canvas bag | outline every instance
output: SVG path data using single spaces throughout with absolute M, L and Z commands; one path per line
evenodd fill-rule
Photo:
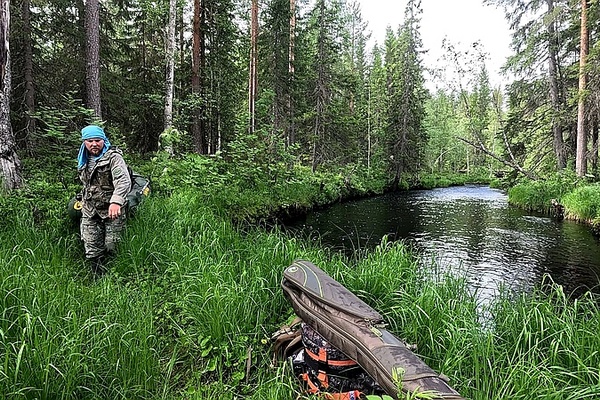
M 411 393 L 423 391 L 435 391 L 439 399 L 454 400 L 465 400 L 442 377 L 428 366 L 402 342 L 385 329 L 382 316 L 378 312 L 361 300 L 315 265 L 305 260 L 296 260 L 284 271 L 281 285 L 285 296 L 289 299 L 296 314 L 337 348 L 360 365 L 379 385 L 391 397 L 398 399 L 398 387 L 401 386 L 403 392 Z M 401 375 L 402 383 L 396 382 Z

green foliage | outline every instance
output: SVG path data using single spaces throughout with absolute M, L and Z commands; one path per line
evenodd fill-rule
M 224 155 L 219 154 L 211 156 L 188 155 L 181 158 L 170 158 L 166 152 L 158 153 L 151 163 L 141 164 L 141 171 L 147 170 L 152 182 L 153 191 L 160 193 L 171 193 L 181 187 L 201 189 L 203 194 L 220 212 L 225 212 L 237 221 L 250 221 L 277 216 L 283 217 L 304 210 L 349 198 L 363 196 L 375 193 L 382 193 L 388 184 L 386 175 L 380 170 L 366 168 L 359 164 L 313 173 L 310 168 L 303 166 L 288 152 L 281 147 L 269 147 L 264 139 L 256 135 L 247 135 L 244 140 L 235 140 Z M 277 162 L 265 156 L 265 152 L 271 152 Z
M 572 173 L 555 174 L 552 178 L 545 181 L 530 181 L 521 183 L 509 189 L 509 202 L 522 208 L 547 213 L 556 213 L 555 207 L 559 206 L 563 209 L 561 213 L 565 218 L 588 222 L 595 233 L 600 232 L 600 187 L 597 183 L 589 184 L 579 179 Z
M 497 393 L 496 398 L 509 396 L 513 398 L 526 398 L 528 392 L 543 396 L 569 399 L 592 398 L 598 395 L 600 389 L 597 384 L 598 370 L 591 361 L 588 349 L 595 348 L 600 321 L 597 299 L 587 295 L 574 301 L 557 285 L 552 285 L 547 291 L 536 290 L 531 295 L 523 295 L 516 299 L 509 295 L 498 301 L 491 311 L 494 316 L 494 328 L 482 342 L 484 353 L 480 353 L 480 368 L 487 361 L 485 382 L 482 382 L 481 390 L 489 390 L 496 386 L 490 393 Z M 500 358 L 493 357 L 492 354 L 506 354 Z M 474 380 L 482 375 L 476 374 Z M 507 379 L 514 383 L 509 385 Z
M 76 162 L 73 158 L 70 162 L 70 170 L 64 170 L 61 165 L 49 164 L 40 167 L 35 160 L 26 158 L 23 162 L 27 184 L 10 194 L 0 194 L 0 226 L 6 228 L 12 227 L 18 219 L 27 216 L 29 223 L 38 224 L 49 229 L 62 229 L 60 221 L 66 216 L 68 200 L 80 190 L 75 170 Z
M 345 177 L 345 183 L 351 190 L 351 195 L 353 194 L 358 196 L 374 194 L 381 194 L 389 186 L 389 178 L 383 168 L 367 167 L 361 163 L 356 164 L 348 164 L 342 169 L 342 173 Z
M 574 188 L 572 192 L 566 194 L 562 199 L 562 203 L 565 207 L 566 211 L 566 217 L 571 217 L 575 219 L 590 221 L 600 219 L 600 184 L 593 184 Z
M 461 278 L 424 275 L 405 246 L 384 242 L 355 265 L 297 239 L 235 225 L 231 221 L 253 221 L 384 190 L 390 180 L 384 166 L 391 160 L 412 175 L 398 177 L 400 188 L 447 186 L 472 176 L 423 176 L 423 170 L 445 173 L 472 169 L 472 150 L 452 137 L 463 132 L 482 136 L 490 147 L 498 150 L 499 138 L 488 136 L 499 131 L 510 147 L 499 153 L 550 177 L 556 166 L 548 139 L 553 121 L 560 121 L 563 132 L 573 130 L 575 114 L 568 103 L 549 109 L 547 79 L 538 76 L 536 49 L 547 49 L 547 37 L 536 34 L 550 15 L 542 16 L 516 34 L 527 47 L 508 63 L 527 78 L 509 87 L 509 113 L 503 126 L 496 126 L 485 111 L 488 86 L 483 83 L 462 95 L 474 112 L 461 118 L 456 98 L 438 98 L 425 108 L 417 20 L 407 20 L 388 48 L 374 50 L 372 66 L 366 66 L 359 33 L 351 39 L 346 10 L 324 1 L 325 12 L 297 10 L 307 18 L 298 19 L 293 76 L 289 76 L 287 16 L 276 11 L 289 6 L 284 1 L 269 4 L 269 43 L 260 43 L 261 55 L 274 55 L 275 61 L 261 56 L 261 82 L 265 83 L 258 109 L 258 130 L 247 135 L 247 36 L 236 24 L 246 12 L 231 0 L 207 1 L 206 39 L 210 47 L 202 70 L 200 94 L 191 93 L 188 61 L 192 50 L 187 40 L 181 43 L 181 64 L 176 69 L 175 129 L 182 134 L 173 158 L 162 152 L 147 164 L 131 153 L 136 170 L 152 177 L 153 194 L 130 222 L 117 257 L 110 264 L 111 274 L 95 283 L 86 275 L 80 242 L 65 216 L 66 201 L 79 190 L 74 171 L 80 128 L 93 120 L 81 102 L 85 70 L 83 4 L 55 0 L 32 6 L 32 38 L 26 37 L 20 7 L 14 7 L 16 28 L 11 33 L 14 90 L 11 113 L 16 134 L 27 132 L 24 101 L 25 44 L 32 44 L 38 129 L 20 142 L 34 158 L 24 160 L 27 187 L 8 196 L 0 196 L 0 332 L 0 391 L 6 398 L 119 399 L 296 399 L 299 389 L 288 370 L 269 368 L 270 351 L 262 342 L 291 312 L 279 288 L 281 270 L 297 257 L 312 259 L 384 313 L 394 332 L 418 345 L 419 352 L 435 370 L 446 373 L 462 394 L 474 400 L 547 398 L 578 399 L 598 397 L 599 314 L 596 297 L 570 301 L 555 285 L 550 293 L 535 292 L 517 299 L 507 297 L 483 312 Z M 101 16 L 103 114 L 119 141 L 142 153 L 157 151 L 162 122 L 164 67 L 163 30 L 167 3 L 105 3 Z M 551 199 L 559 199 L 577 219 L 598 218 L 598 187 L 585 187 L 571 175 L 561 175 L 542 182 L 520 183 L 508 193 L 511 203 L 545 212 Z M 199 119 L 212 156 L 183 155 L 193 142 L 190 126 Z M 559 61 L 571 63 L 575 40 L 560 41 Z M 294 126 L 296 148 L 279 137 L 282 126 Z M 554 15 L 570 29 L 578 8 Z M 478 166 L 494 169 L 494 163 L 477 159 Z M 286 119 L 275 128 L 274 115 Z M 320 165 L 317 175 L 306 165 Z M 494 318 L 481 328 L 482 317 Z M 423 126 L 426 111 L 434 114 Z M 560 37 L 575 38 L 568 29 Z M 389 144 L 407 144 L 400 151 Z M 568 92 L 568 79 L 559 84 Z
M 7 229 L 0 230 L 0 289 L 7 295 L 0 298 L 0 349 L 4 360 L 0 368 L 0 391 L 11 399 L 19 396 L 77 398 L 202 398 L 295 399 L 302 389 L 289 370 L 269 368 L 271 356 L 267 339 L 292 313 L 280 289 L 281 271 L 298 257 L 312 260 L 384 315 L 392 332 L 418 346 L 418 352 L 432 368 L 449 376 L 454 387 L 467 397 L 475 400 L 507 398 L 526 399 L 534 392 L 544 396 L 572 393 L 582 396 L 597 394 L 598 354 L 587 350 L 600 347 L 597 335 L 600 311 L 591 296 L 569 303 L 557 288 L 547 294 L 538 291 L 515 302 L 507 297 L 487 313 L 467 289 L 466 280 L 418 267 L 415 256 L 402 243 L 383 240 L 379 247 L 351 263 L 340 255 L 330 254 L 296 238 L 249 227 L 238 228 L 230 220 L 262 217 L 283 207 L 313 206 L 319 201 L 332 202 L 356 189 L 356 193 L 375 192 L 382 187 L 369 182 L 369 173 L 358 167 L 334 172 L 313 174 L 308 167 L 297 165 L 284 176 L 257 171 L 266 182 L 256 177 L 246 189 L 239 178 L 231 175 L 221 157 L 193 156 L 177 159 L 157 155 L 156 159 L 137 168 L 152 174 L 154 194 L 142 203 L 134 219 L 130 220 L 116 258 L 109 263 L 111 273 L 96 283 L 87 276 L 79 238 L 69 228 L 64 210 L 71 186 L 66 191 L 58 178 L 36 173 L 31 192 L 18 193 L 7 202 L 9 209 L 2 219 Z M 426 398 L 430 393 L 406 393 L 407 398 Z M 34 203 L 45 210 L 36 217 Z M 484 316 L 495 318 L 481 327 Z M 251 174 L 236 167 L 236 173 Z M 560 379 L 561 387 L 551 384 Z
M 545 181 L 528 181 L 520 183 L 512 187 L 508 190 L 509 202 L 524 209 L 542 212 L 548 212 L 551 206 L 552 198 L 561 203 L 563 197 L 577 185 L 577 180 L 573 174 L 557 174 Z
M 424 122 L 428 133 L 429 139 L 427 142 L 426 163 L 428 171 L 432 173 L 436 172 L 441 173 L 456 172 L 462 170 L 465 164 L 464 156 L 468 150 L 463 142 L 456 140 L 456 136 L 466 136 L 465 128 L 458 107 L 458 101 L 442 91 L 438 91 L 425 103 L 426 111 L 426 118 Z
M 166 152 L 161 152 L 147 164 L 150 168 L 150 173 L 153 189 L 160 193 L 170 193 L 179 188 L 196 188 L 200 189 L 211 186 L 215 192 L 221 187 L 231 178 L 231 174 L 223 169 L 223 162 L 220 156 L 211 157 L 192 154 L 189 154 L 179 159 L 175 158 L 170 158 Z
M 245 5 L 231 0 L 219 0 L 206 3 L 199 88 L 191 88 L 189 62 L 193 50 L 189 39 L 180 43 L 175 80 L 174 129 L 181 134 L 176 154 L 191 150 L 198 140 L 192 127 L 199 124 L 206 148 L 197 151 L 212 154 L 229 151 L 228 145 L 251 144 L 245 151 L 268 160 L 275 170 L 260 169 L 270 177 L 283 171 L 277 164 L 286 162 L 274 148 L 281 138 L 299 162 L 332 169 L 349 165 L 391 165 L 392 174 L 470 171 L 474 166 L 498 169 L 496 162 L 474 147 L 457 140 L 458 135 L 480 140 L 494 153 L 546 176 L 557 170 L 550 137 L 553 123 L 558 122 L 563 133 L 573 130 L 575 113 L 566 96 L 557 96 L 560 104 L 550 106 L 548 80 L 530 72 L 539 70 L 539 51 L 547 55 L 547 35 L 538 35 L 552 18 L 557 19 L 560 34 L 567 38 L 557 49 L 557 70 L 567 71 L 576 40 L 578 14 L 575 8 L 565 13 L 560 4 L 544 18 L 534 13 L 528 22 L 515 20 L 515 37 L 523 48 L 507 65 L 524 78 L 508 88 L 507 112 L 504 116 L 504 94 L 489 85 L 483 49 L 477 42 L 465 52 L 453 49 L 451 68 L 459 73 L 461 82 L 436 77 L 436 82 L 448 86 L 428 100 L 421 60 L 420 3 L 409 1 L 403 24 L 391 28 L 386 45 L 367 53 L 367 27 L 357 5 L 332 2 L 301 2 L 295 5 L 298 16 L 293 50 L 290 54 L 289 4 L 281 0 L 265 3 L 258 53 L 259 88 L 256 121 L 257 138 L 249 138 L 247 104 L 248 46 Z M 14 91 L 10 113 L 20 149 L 44 162 L 61 162 L 65 169 L 75 142 L 71 135 L 92 117 L 83 106 L 85 76 L 83 2 L 74 5 L 62 0 L 51 0 L 30 8 L 30 26 L 24 26 L 24 8 L 13 6 L 15 28 L 11 32 Z M 162 35 L 168 4 L 146 1 L 106 3 L 101 14 L 101 75 L 103 119 L 119 137 L 120 144 L 144 154 L 159 150 L 164 94 L 164 39 Z M 26 93 L 31 94 L 25 74 L 28 61 L 32 61 L 37 129 L 33 130 L 27 119 Z M 568 93 L 574 81 L 562 77 L 559 86 L 562 93 Z M 589 62 L 590 72 L 598 70 L 593 48 Z M 597 92 L 597 82 L 590 79 L 590 96 Z M 590 21 L 596 21 L 598 12 L 590 12 Z M 570 158 L 574 146 L 564 145 Z M 185 32 L 187 24 L 178 24 L 177 29 Z M 250 165 L 243 166 L 242 172 L 251 171 Z M 31 46 L 33 60 L 25 50 Z M 252 146 L 263 140 L 267 145 Z
M 0 377 L 0 390 L 7 399 L 27 397 L 49 399 L 60 393 L 63 398 L 86 398 L 91 395 L 104 398 L 120 398 L 145 397 L 156 389 L 154 376 L 160 372 L 151 315 L 152 300 L 134 287 L 127 288 L 116 286 L 111 280 L 92 285 L 80 277 L 84 267 L 77 248 L 78 239 L 54 227 L 33 225 L 27 214 L 19 213 L 13 216 L 13 229 L 0 231 L 0 291 L 6 294 L 0 300 L 3 312 L 0 317 L 0 350 L 3 360 Z
M 84 107 L 79 100 L 75 98 L 73 93 L 68 93 L 63 96 L 60 108 L 45 107 L 41 106 L 37 112 L 31 116 L 38 121 L 38 137 L 35 138 L 36 144 L 31 150 L 37 161 L 54 165 L 60 168 L 68 168 L 77 154 L 81 141 L 80 131 L 82 127 L 94 122 L 100 122 L 94 120 L 93 111 Z
M 409 2 L 405 12 L 406 19 L 403 25 L 399 27 L 397 37 L 390 28 L 387 32 L 385 43 L 386 48 L 385 65 L 387 84 L 386 142 L 391 174 L 394 176 L 394 182 L 398 182 L 403 173 L 416 173 L 423 168 L 424 152 L 428 138 L 424 123 L 425 119 L 425 101 L 428 95 L 424 85 L 423 71 L 419 55 L 422 45 L 418 28 L 420 15 L 423 13 L 419 2 Z
M 184 133 L 174 128 L 170 128 L 163 131 L 159 136 L 159 148 L 164 151 L 171 155 L 178 154 L 182 154 L 183 152 L 181 148 L 181 145 Z

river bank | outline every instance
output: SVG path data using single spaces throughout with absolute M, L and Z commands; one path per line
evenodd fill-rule
M 508 192 L 510 203 L 524 209 L 540 212 L 560 218 L 564 218 L 588 225 L 596 236 L 600 236 L 600 183 L 588 183 L 570 176 L 557 175 L 543 181 L 529 181 L 518 184 L 510 188 Z

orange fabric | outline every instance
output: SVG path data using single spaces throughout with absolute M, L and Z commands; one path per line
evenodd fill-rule
M 328 388 L 329 387 L 328 378 L 327 374 L 324 371 L 320 370 L 318 375 L 317 378 L 321 384 L 324 388 Z
M 330 393 L 321 391 L 320 387 L 315 384 L 310 378 L 309 373 L 304 373 L 299 376 L 308 385 L 307 393 L 319 395 L 323 397 L 328 400 L 358 400 L 362 397 L 362 392 L 355 390 L 347 392 L 334 393 Z M 317 377 L 322 387 L 327 388 L 328 386 L 328 379 L 326 373 L 320 370 Z
M 301 375 L 302 380 L 306 382 L 308 386 L 307 392 L 310 394 L 315 394 L 320 392 L 320 389 L 314 384 L 306 372 Z
M 313 394 L 317 394 L 322 396 L 328 400 L 359 400 L 363 394 L 357 390 L 347 392 L 339 393 L 334 393 L 322 392 L 318 386 L 312 381 L 307 372 L 300 375 L 301 379 L 307 383 L 308 388 L 306 393 Z M 318 378 L 321 383 L 325 383 L 323 387 L 327 387 L 327 378 L 324 372 L 320 371 Z M 325 375 L 324 378 L 325 382 L 322 381 L 322 374 Z
M 353 391 L 340 393 L 323 393 L 324 397 L 329 400 L 359 400 L 362 394 L 362 393 L 356 390 Z
M 323 362 L 327 362 L 327 350 L 321 347 L 319 349 L 318 360 Z
M 320 349 L 319 355 L 316 354 L 310 351 L 309 349 L 305 348 L 305 353 L 311 358 L 318 361 L 326 362 L 327 365 L 339 367 L 350 367 L 358 365 L 354 360 L 350 359 L 344 360 L 327 360 L 326 351 L 320 351 L 325 349 Z M 323 354 L 321 353 L 325 353 L 323 358 Z

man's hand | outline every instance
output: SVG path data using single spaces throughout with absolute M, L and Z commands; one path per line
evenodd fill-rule
M 108 210 L 108 216 L 110 219 L 114 219 L 118 218 L 121 214 L 121 207 L 120 205 L 115 203 L 111 203 Z

